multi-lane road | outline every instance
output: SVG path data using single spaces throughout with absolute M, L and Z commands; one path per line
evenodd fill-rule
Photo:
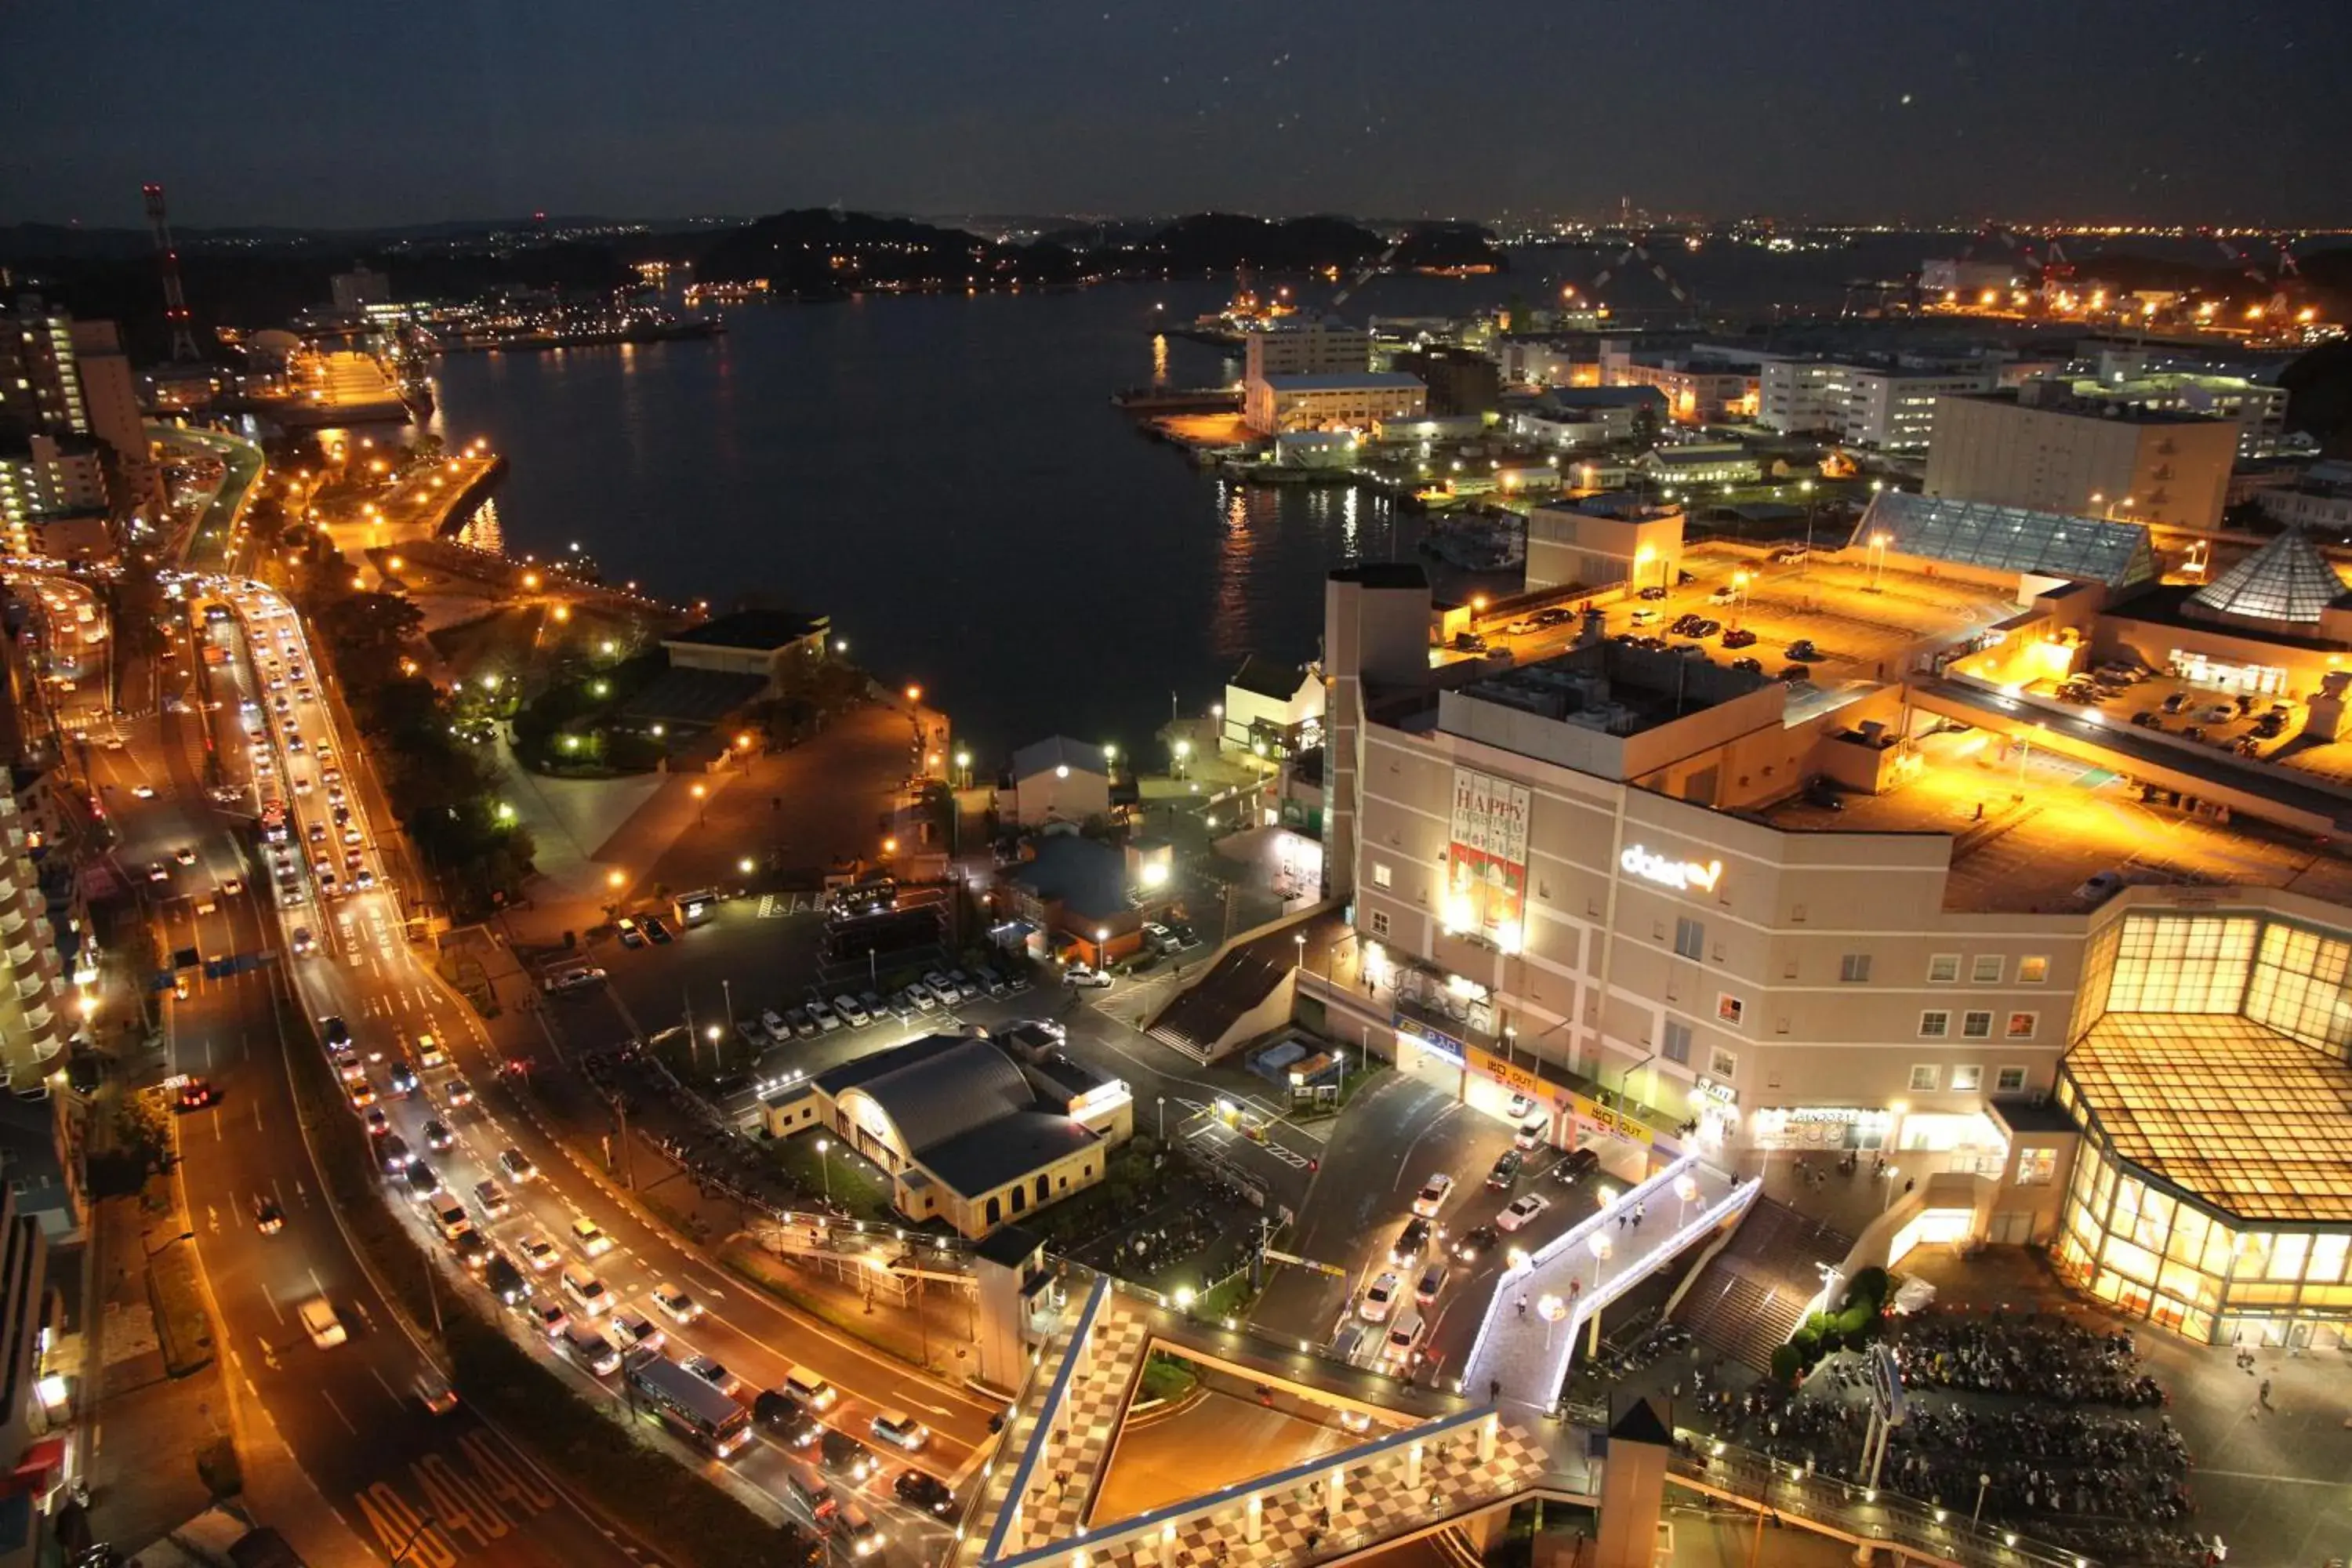
M 390 892 L 378 884 L 374 834 L 299 619 L 273 594 L 247 584 L 228 602 L 235 615 L 199 626 L 201 686 L 184 713 L 164 713 L 103 763 L 119 794 L 142 787 L 120 854 L 127 877 L 148 878 L 168 949 L 214 960 L 268 954 L 256 968 L 217 979 L 187 971 L 188 994 L 172 1002 L 174 1067 L 219 1089 L 218 1103 L 181 1119 L 188 1210 L 223 1321 L 230 1375 L 246 1381 L 330 1503 L 388 1556 L 422 1527 L 412 1558 L 601 1561 L 617 1554 L 598 1531 L 467 1411 L 432 1415 L 416 1387 L 431 1364 L 372 1288 L 320 1195 L 287 1081 L 287 1052 L 322 1048 L 307 1031 L 279 1038 L 271 988 L 291 986 L 302 1016 L 346 1021 L 386 1122 L 467 1205 L 474 1226 L 551 1296 L 558 1275 L 529 1267 L 538 1246 L 597 1275 L 618 1303 L 662 1323 L 672 1359 L 708 1354 L 742 1380 L 744 1400 L 804 1365 L 842 1391 L 824 1422 L 872 1446 L 881 1463 L 855 1490 L 907 1562 L 934 1555 L 949 1526 L 896 1499 L 893 1480 L 909 1463 L 958 1485 L 976 1468 L 996 1405 L 792 1312 L 719 1274 L 634 1210 L 543 1130 L 530 1105 L 494 1070 L 520 1042 L 496 1039 L 410 950 Z M 790 1513 L 789 1468 L 807 1462 L 762 1436 L 731 1468 Z M 614 1382 L 574 1364 L 515 1313 L 511 1331 L 579 1387 L 617 1405 Z M 910 1412 L 931 1430 L 921 1451 L 898 1456 L 872 1441 L 871 1419 L 886 1408 Z M 297 1321 L 302 1304 L 323 1295 L 352 1331 L 349 1343 L 322 1351 Z M 704 1305 L 700 1318 L 680 1326 L 650 1308 L 658 1283 L 680 1286 Z M 465 1269 L 450 1266 L 442 1277 L 471 1298 L 452 1310 L 496 1310 Z M 271 801 L 285 808 L 282 847 L 246 826 Z M 586 1218 L 614 1244 L 589 1258 L 572 1243 L 573 1224 Z M 393 1189 L 421 1247 L 441 1246 L 425 1213 Z M 240 792 L 233 808 L 206 793 L 205 724 L 223 786 Z M 482 1181 L 498 1181 L 510 1206 L 492 1215 L 472 1195 Z M 536 1179 L 515 1182 L 499 1165 L 508 1149 L 531 1161 Z M 394 1094 L 391 1069 L 403 1061 L 421 1068 L 416 1091 Z M 275 1236 L 256 1228 L 256 1204 L 265 1199 L 285 1220 Z M 446 1066 L 423 1068 L 428 1036 L 446 1053 Z M 446 1131 L 447 1148 L 431 1148 L 433 1121 Z

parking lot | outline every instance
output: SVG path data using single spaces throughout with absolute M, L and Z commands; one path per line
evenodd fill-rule
M 1819 551 L 1801 563 L 1772 563 L 1752 553 L 1699 546 L 1685 555 L 1682 567 L 1695 581 L 1669 588 L 1663 598 L 1633 599 L 1603 607 L 1607 634 L 1658 635 L 1677 645 L 1698 639 L 1717 662 L 1755 657 L 1766 674 L 1776 674 L 1793 658 L 1789 650 L 1802 639 L 1811 642 L 1814 656 L 1803 659 L 1816 682 L 1885 679 L 1899 672 L 1909 650 L 1924 642 L 1944 640 L 1958 631 L 2005 620 L 2017 608 L 1996 592 L 1947 578 L 1894 570 L 1874 573 L 1856 561 L 1833 560 Z M 1578 628 L 1572 619 L 1564 625 L 1512 634 L 1500 623 L 1482 628 L 1490 647 L 1509 649 L 1521 664 L 1549 657 L 1572 645 Z M 1716 631 L 1700 639 L 1673 635 L 1667 629 L 1686 614 L 1719 623 Z M 1754 633 L 1757 641 L 1746 647 L 1723 647 L 1723 635 L 1736 627 Z M 1734 582 L 1738 572 L 1749 574 L 1745 585 Z

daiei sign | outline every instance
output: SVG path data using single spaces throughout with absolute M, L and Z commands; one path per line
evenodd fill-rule
M 1678 891 L 1686 891 L 1696 888 L 1711 893 L 1715 890 L 1723 868 L 1720 860 L 1700 863 L 1657 854 L 1638 844 L 1626 847 L 1620 857 L 1621 868 L 1625 873 Z

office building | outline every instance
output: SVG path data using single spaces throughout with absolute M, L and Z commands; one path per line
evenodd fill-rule
M 2153 411 L 2078 400 L 2038 382 L 2013 391 L 1938 398 L 1923 485 L 1925 494 L 2059 513 L 2096 512 L 2196 528 L 2214 528 L 2221 519 L 2240 437 L 2236 421 L 2187 413 Z
M 1690 354 L 1635 353 L 1614 344 L 1604 344 L 1601 358 L 1601 380 L 1606 386 L 1652 386 L 1665 396 L 1671 418 L 1678 422 L 1706 424 L 1754 418 L 1759 409 L 1761 367 L 1759 363 L 1732 362 Z
M 1917 1199 L 1893 1247 L 1967 1237 L 2049 1246 L 2062 1273 L 2112 1307 L 2209 1342 L 2352 1345 L 2352 862 L 2336 847 L 2352 790 L 2307 750 L 2244 756 L 2057 700 L 2055 680 L 2137 659 L 2195 705 L 2243 690 L 2248 668 L 2275 668 L 2285 710 L 2319 739 L 2343 732 L 2352 610 L 2334 570 L 2296 533 L 2238 562 L 2207 586 L 2162 584 L 2144 524 L 1889 492 L 1874 500 L 1847 546 L 1797 568 L 1727 542 L 1673 551 L 1694 581 L 1646 612 L 1739 614 L 1776 643 L 1803 606 L 1866 608 L 1885 636 L 1787 679 L 1593 636 L 1528 664 L 1431 657 L 1434 609 L 1417 567 L 1349 568 L 1326 584 L 1331 890 L 1350 900 L 1359 972 L 1298 975 L 1302 1004 L 1475 1110 L 1516 1117 L 1532 1101 L 1559 1146 L 1605 1141 L 1658 1165 L 1690 1149 L 1750 1172 L 1774 1157 L 1884 1157 Z
M 1330 375 L 1365 373 L 1370 366 L 1371 339 L 1370 332 L 1332 318 L 1283 321 L 1265 330 L 1248 332 L 1244 339 L 1244 383 L 1256 383 L 1271 376 Z
M 2282 524 L 2310 529 L 2324 536 L 2337 538 L 2352 537 L 2352 461 L 2332 460 L 2314 463 L 2289 482 L 2260 489 L 2254 498 L 2265 515 Z
M 2178 413 L 2231 420 L 2238 429 L 2237 457 L 2242 461 L 2268 458 L 2278 454 L 2289 395 L 2284 387 L 2228 375 L 2178 372 L 2158 372 L 2128 376 L 2119 369 L 2106 376 L 2053 375 L 2031 384 L 2036 387 L 2055 392 L 2086 406 L 2108 405 L 2155 413 Z
M 1420 416 L 1427 410 L 1427 390 L 1415 377 L 1400 373 L 1359 372 L 1350 374 L 1279 374 L 1248 380 L 1244 385 L 1244 421 L 1253 431 L 1268 436 L 1299 430 L 1349 429 L 1366 433 L 1382 422 Z
M 1848 446 L 1877 450 L 1906 450 L 1927 447 L 1932 431 L 1936 402 L 1940 396 L 1993 390 L 1995 375 L 1989 368 L 1938 369 L 1864 364 L 1848 362 L 1767 357 L 1760 365 L 1758 424 L 1783 434 L 1817 434 Z
M 1556 387 L 1545 393 L 1534 404 L 1509 416 L 1513 434 L 1564 451 L 1635 441 L 1645 423 L 1652 432 L 1664 428 L 1671 415 L 1665 395 L 1655 387 L 1624 385 L 1601 387 Z
M 1428 413 L 1438 416 L 1489 414 L 1500 404 L 1501 378 L 1496 362 L 1486 354 L 1461 348 L 1434 346 L 1395 355 L 1391 368 L 1421 380 L 1428 390 Z
M 368 306 L 386 304 L 390 300 L 389 279 L 383 274 L 361 264 L 348 272 L 334 274 L 331 279 L 331 291 L 335 314 L 345 319 L 363 316 Z

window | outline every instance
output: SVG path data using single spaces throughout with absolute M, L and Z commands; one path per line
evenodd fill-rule
M 1950 984 L 1958 981 L 1961 958 L 1959 954 L 1936 954 L 1931 956 L 1927 978 L 1930 984 Z
M 2053 1181 L 2058 1152 L 2053 1147 L 2024 1149 L 2020 1153 L 2017 1182 L 2018 1186 L 2039 1186 L 2051 1184 Z
M 1744 1021 L 1745 1004 L 1743 1000 L 1729 994 L 1718 994 L 1717 1015 L 1718 1021 L 1735 1027 L 1740 1026 Z
M 1737 1077 L 1737 1055 L 1720 1047 L 1713 1047 L 1710 1056 L 1710 1074 L 1717 1082 L 1727 1082 Z
M 2014 1093 L 2022 1091 L 2026 1085 L 2027 1069 L 2022 1066 L 2005 1066 L 1997 1069 L 1995 1083 L 1996 1093 Z
M 1391 867 L 1385 863 L 1375 862 L 1373 868 L 1372 879 L 1375 886 L 1381 889 L 1390 889 L 1392 884 L 1392 874 Z
M 1870 979 L 1872 959 L 1870 953 L 1848 953 L 1842 956 L 1840 981 L 1848 984 L 1865 983 Z
M 1922 1038 L 1941 1038 L 1948 1036 L 1950 1016 L 1948 1010 L 1932 1009 L 1923 1011 L 1920 1016 L 1918 1034 Z
M 1696 960 L 1702 958 L 1704 949 L 1704 922 L 1685 917 L 1678 917 L 1675 923 L 1675 950 L 1681 957 Z
M 2000 954 L 1979 954 L 1971 960 L 1970 981 L 1976 984 L 1999 984 L 2004 976 L 2005 960 Z
M 1941 1068 L 1932 1064 L 1912 1065 L 1909 1074 L 1909 1089 L 1914 1092 L 1932 1092 L 1939 1089 L 1941 1079 Z
M 2044 955 L 2029 955 L 2019 958 L 2016 981 L 2022 984 L 2041 984 L 2046 982 L 2050 960 Z
M 2005 1025 L 2004 1037 L 2010 1039 L 2030 1039 L 2035 1037 L 2038 1026 L 2038 1013 L 2021 1011 L 2009 1014 Z
M 1377 937 L 1385 938 L 1391 934 L 1391 921 L 1387 911 L 1375 910 L 1369 913 L 1369 927 L 1372 934 Z
M 1950 1087 L 1955 1092 L 1973 1092 L 1980 1089 L 1982 1069 L 1980 1066 L 1972 1064 L 1954 1065 L 1951 1075 Z
M 1991 1037 L 1992 1014 L 1989 1011 L 1972 1010 L 1963 1014 L 1963 1038 L 1984 1039 Z
M 1664 1059 L 1680 1065 L 1687 1066 L 1690 1060 L 1692 1032 L 1690 1026 L 1678 1020 L 1668 1019 L 1663 1026 L 1661 1053 Z

